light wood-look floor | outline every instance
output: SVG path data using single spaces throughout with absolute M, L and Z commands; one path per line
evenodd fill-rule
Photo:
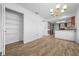
M 47 36 L 49 37 L 44 37 L 40 39 L 33 41 L 29 43 L 24 44 L 21 42 L 14 43 L 12 44 L 6 45 L 6 55 L 9 56 L 79 56 L 79 44 L 78 44 L 74 42 L 64 40 L 60 39 L 56 39 L 52 36 Z

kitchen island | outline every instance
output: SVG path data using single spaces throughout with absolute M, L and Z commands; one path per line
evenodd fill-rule
M 55 33 L 55 38 L 66 40 L 72 41 L 76 41 L 76 30 L 56 30 Z

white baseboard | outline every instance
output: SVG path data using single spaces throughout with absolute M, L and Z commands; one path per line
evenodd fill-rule
M 79 44 L 79 41 L 77 41 L 75 42 Z

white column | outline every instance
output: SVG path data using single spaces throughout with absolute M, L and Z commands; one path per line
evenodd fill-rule
M 76 26 L 77 24 L 76 29 L 77 27 L 76 34 L 76 42 L 79 43 L 79 7 L 76 14 Z
M 5 4 L 3 2 L 2 7 L 2 55 L 5 55 Z

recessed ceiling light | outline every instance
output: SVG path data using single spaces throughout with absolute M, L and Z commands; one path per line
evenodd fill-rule
M 56 10 L 58 8 L 60 8 L 60 4 L 57 4 L 56 6 Z

